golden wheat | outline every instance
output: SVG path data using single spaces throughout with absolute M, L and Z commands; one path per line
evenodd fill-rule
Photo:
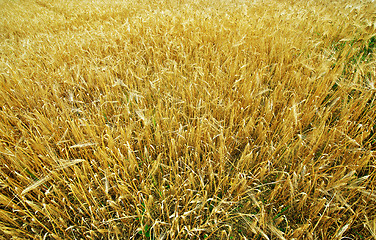
M 231 0 L 191 0 L 93 1 L 1 0 L 0 5 L 0 182 L 0 236 L 6 239 L 321 239 L 376 239 L 375 153 L 376 149 L 376 100 L 375 96 L 376 6 L 374 1 L 346 0 L 331 1 Z

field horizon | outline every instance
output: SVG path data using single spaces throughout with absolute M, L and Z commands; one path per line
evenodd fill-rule
M 348 0 L 329 1 L 275 0 L 178 0 L 103 1 L 43 0 L 0 0 L 0 134 L 0 239 L 357 239 L 376 239 L 376 96 L 376 3 L 372 1 Z

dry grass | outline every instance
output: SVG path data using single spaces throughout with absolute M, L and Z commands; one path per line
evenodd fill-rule
M 60 239 L 362 239 L 376 239 L 376 102 L 375 93 L 376 9 L 374 1 L 342 0 L 334 1 L 222 0 L 140 1 L 0 0 L 0 235 L 5 238 Z

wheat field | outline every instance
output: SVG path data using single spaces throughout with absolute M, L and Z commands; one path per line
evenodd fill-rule
M 0 239 L 317 239 L 376 239 L 376 2 L 355 0 L 142 0 L 138 1 L 124 0 L 0 0 Z

